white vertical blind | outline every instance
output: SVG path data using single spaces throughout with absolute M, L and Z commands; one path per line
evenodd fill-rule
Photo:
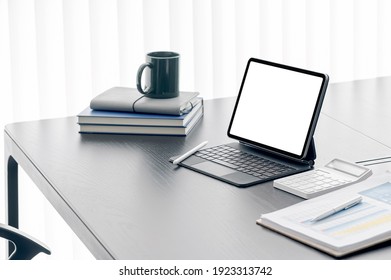
M 157 50 L 170 50 L 170 0 L 143 0 L 143 26 L 139 27 L 144 29 L 144 51 L 149 52 Z
M 116 1 L 96 0 L 89 2 L 90 8 L 89 6 L 91 49 L 91 62 L 92 84 L 92 91 L 94 96 L 113 86 L 119 84 L 119 53 L 118 22 L 118 10 Z
M 38 76 L 37 41 L 35 18 L 35 1 L 14 0 L 16 1 L 8 1 L 9 37 L 10 51 L 9 55 L 11 64 L 9 69 L 11 82 L 11 91 L 3 94 L 12 96 L 13 100 L 13 115 L 15 120 L 31 119 L 39 117 L 40 100 L 38 90 Z
M 201 0 L 197 1 L 193 1 L 193 17 L 194 23 L 193 28 L 194 56 L 194 66 L 193 64 L 194 72 L 194 90 L 201 92 L 205 98 L 212 98 L 214 93 L 213 88 L 213 83 L 214 79 L 213 74 L 213 45 L 212 41 L 213 37 L 212 30 L 212 13 L 210 0 Z
M 64 49 L 65 65 L 65 92 L 68 115 L 74 114 L 82 109 L 84 105 L 88 104 L 92 96 L 91 45 L 91 40 L 89 12 L 89 0 L 65 0 L 63 4 Z
M 354 24 L 354 0 L 344 0 L 346 1 L 330 0 L 330 6 L 331 28 L 330 33 L 332 37 L 330 38 L 331 48 L 331 65 L 330 74 L 331 81 L 338 79 L 339 76 L 340 79 L 353 80 L 354 78 L 354 65 L 355 67 L 354 55 L 355 51 L 354 38 L 355 31 Z
M 331 25 L 330 8 L 330 0 L 318 0 L 316 1 L 307 1 L 306 12 L 306 19 L 307 23 L 306 26 L 306 61 L 309 68 L 321 72 L 330 73 L 331 53 L 330 55 L 331 47 L 330 40 L 331 36 L 330 29 Z
M 306 33 L 306 0 L 299 0 L 293 1 L 287 0 L 283 0 L 282 11 L 282 20 L 283 40 L 282 44 L 283 48 L 283 62 L 301 67 L 306 67 L 307 63 Z
M 378 29 L 377 20 L 378 4 L 376 1 L 360 0 L 356 0 L 354 4 L 354 45 L 356 49 L 354 53 L 354 59 L 355 63 L 354 68 L 354 78 L 362 79 L 368 76 L 376 76 L 377 72 L 377 60 L 367 54 L 373 54 L 377 53 L 377 44 L 378 42 L 377 37 Z
M 62 116 L 66 114 L 65 78 L 64 43 L 63 13 L 62 0 L 37 0 L 35 3 L 35 24 L 36 30 L 37 64 L 39 107 L 40 108 L 39 115 L 42 118 L 47 118 L 55 116 Z
M 119 43 L 120 85 L 129 87 L 135 85 L 137 69 L 137 62 L 141 64 L 143 60 L 144 52 L 144 39 L 143 16 L 143 0 L 135 0 L 131 1 L 127 0 L 118 0 L 118 37 Z
M 382 76 L 386 75 L 390 75 L 391 71 L 391 38 L 390 34 L 391 30 L 391 1 L 387 0 L 379 0 L 378 3 L 378 11 L 377 9 L 378 14 L 377 18 L 378 30 L 378 47 L 377 52 L 371 57 L 378 62 L 377 74 Z
M 226 96 L 235 94 L 236 88 L 236 36 L 237 32 L 236 28 L 235 5 L 235 0 L 211 0 L 212 18 L 212 42 L 213 80 L 213 95 L 217 97 Z
M 259 16 L 260 12 L 259 1 L 255 0 L 251 0 L 247 1 L 235 0 L 236 20 L 236 37 L 235 41 L 236 47 L 236 80 L 235 78 L 236 86 L 234 90 L 237 91 L 243 78 L 243 74 L 247 61 L 251 57 L 259 57 L 260 51 L 260 31 Z
M 171 0 L 169 3 L 169 15 L 170 31 L 169 29 L 170 37 L 170 49 L 180 53 L 180 88 L 185 91 L 189 91 L 194 90 L 194 36 L 188 36 L 194 33 L 193 20 L 193 11 L 192 0 Z
M 13 120 L 14 113 L 13 106 L 13 100 L 11 92 L 11 66 L 10 43 L 9 27 L 8 4 L 6 0 L 0 0 L 0 112 L 1 116 L 0 118 L 1 124 L 9 122 Z M 0 213 L 2 213 L 2 208 L 0 205 Z M 0 146 L 0 152 L 2 149 Z
M 260 28 L 259 38 L 260 42 L 260 58 L 264 59 L 278 62 L 282 62 L 283 52 L 283 11 L 282 0 L 261 0 L 260 3 L 259 28 Z
M 180 90 L 197 90 L 205 99 L 236 95 L 238 91 L 247 59 L 253 57 L 294 65 L 328 73 L 334 82 L 391 75 L 391 0 L 316 0 L 135 0 L 0 0 L 0 121 L 2 126 L 9 122 L 74 115 L 86 107 L 93 96 L 112 86 L 125 86 L 134 87 L 137 68 L 144 61 L 146 52 L 161 50 L 171 50 L 181 53 Z M 55 247 L 54 258 L 73 258 L 81 255 L 71 252 L 72 246 L 64 247 L 58 246 L 65 230 L 57 229 L 63 227 L 55 221 L 59 217 L 47 210 L 48 204 L 37 207 L 36 201 L 46 201 L 37 192 L 32 200 L 29 191 L 36 189 L 26 177 L 21 183 L 31 187 L 23 187 L 21 222 L 25 230 L 36 234 Z M 46 212 L 38 223 L 40 230 L 34 230 L 33 222 L 42 212 Z M 0 215 L 4 218 L 4 207 L 0 207 Z M 73 235 L 69 229 L 67 235 Z M 3 147 L 3 138 L 0 143 Z

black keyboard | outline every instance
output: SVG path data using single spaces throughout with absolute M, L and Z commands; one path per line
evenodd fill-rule
M 222 145 L 202 150 L 194 154 L 196 156 L 222 165 L 253 176 L 263 179 L 271 178 L 290 171 L 294 170 L 292 167 L 263 158 L 262 157 L 253 155 L 231 147 L 226 145 Z

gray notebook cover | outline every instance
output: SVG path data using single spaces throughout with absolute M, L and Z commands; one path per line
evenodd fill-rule
M 178 97 L 166 99 L 155 99 L 146 97 L 134 88 L 120 87 L 114 87 L 109 89 L 92 99 L 90 105 L 91 109 L 97 110 L 116 111 L 120 111 L 142 113 L 167 114 L 174 115 L 180 115 L 186 112 L 196 105 L 194 104 L 198 99 L 195 97 L 200 93 L 196 92 L 181 92 Z

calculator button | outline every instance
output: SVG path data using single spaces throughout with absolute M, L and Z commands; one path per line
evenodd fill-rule
M 362 176 L 355 178 L 349 178 L 350 175 L 343 178 L 341 178 L 341 172 L 344 170 L 338 170 L 338 172 L 334 173 L 333 169 L 329 169 L 334 165 L 327 164 L 324 169 L 317 169 L 286 177 L 286 178 L 275 180 L 273 186 L 275 187 L 307 199 L 321 195 L 340 188 L 352 183 L 360 181 L 370 176 L 372 172 L 367 168 L 360 166 L 359 169 L 368 169 Z M 330 163 L 338 162 L 337 158 Z M 342 164 L 351 164 L 346 162 Z M 267 172 L 273 172 L 272 169 Z

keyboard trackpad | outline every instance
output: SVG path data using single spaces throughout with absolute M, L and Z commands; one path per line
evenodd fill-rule
M 236 171 L 227 167 L 211 162 L 208 161 L 193 165 L 192 166 L 192 167 L 197 169 L 220 177 L 228 174 L 235 173 Z

